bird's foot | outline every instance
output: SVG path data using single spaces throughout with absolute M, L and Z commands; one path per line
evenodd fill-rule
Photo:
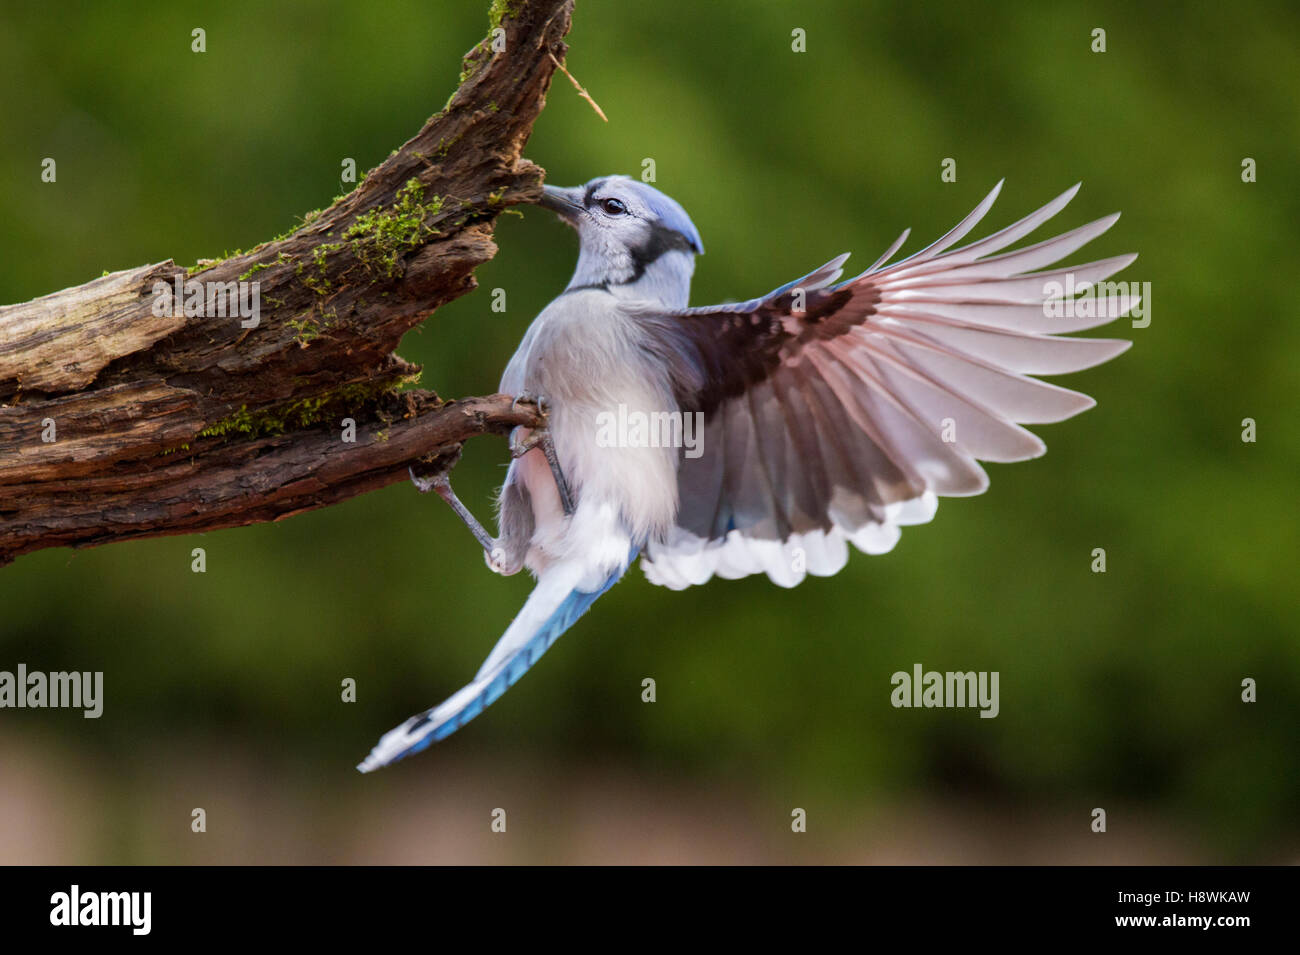
M 442 497 L 443 489 L 450 491 L 450 483 L 447 471 L 441 471 L 425 476 L 420 476 L 416 474 L 413 467 L 408 467 L 408 471 L 412 483 L 420 493 L 424 494 L 436 489 Z
M 512 402 L 511 409 L 512 413 L 517 411 L 519 403 L 531 403 L 536 405 L 539 413 L 544 419 L 549 415 L 550 407 L 550 401 L 544 396 L 534 394 L 530 392 L 525 391 L 516 395 Z
M 528 437 L 517 443 L 512 441 L 511 454 L 513 458 L 519 458 L 535 448 L 541 449 L 547 461 L 556 484 L 564 514 L 569 517 L 574 513 L 575 507 L 572 494 L 560 464 L 549 427 L 544 425 L 532 430 Z
M 543 435 L 547 433 L 545 428 L 538 428 L 531 431 L 527 437 L 517 441 L 512 433 L 510 444 L 510 454 L 512 458 L 518 459 L 543 443 Z
M 484 551 L 485 562 L 490 570 L 502 576 L 509 576 L 518 570 L 518 566 L 512 570 L 507 558 L 505 549 L 495 541 L 493 547 Z

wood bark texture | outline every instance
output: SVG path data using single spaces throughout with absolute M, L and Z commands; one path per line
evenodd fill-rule
M 473 270 L 494 255 L 493 226 L 502 209 L 539 198 L 544 170 L 520 156 L 540 112 L 569 27 L 573 0 L 517 0 L 494 4 L 493 32 L 465 56 L 463 82 L 441 112 L 356 187 L 287 236 L 190 273 L 170 261 L 126 270 L 22 304 L 0 307 L 0 566 L 25 553 L 52 546 L 92 546 L 131 538 L 196 532 L 282 519 L 405 479 L 412 461 L 453 462 L 466 438 L 539 423 L 536 408 L 500 394 L 449 401 L 410 386 L 419 369 L 395 355 L 403 335 L 442 305 L 476 287 Z M 160 288 L 200 289 L 209 312 L 241 281 L 259 283 L 260 316 L 255 328 L 241 315 L 185 317 L 180 299 L 160 308 Z M 355 442 L 342 440 L 347 418 L 355 421 Z

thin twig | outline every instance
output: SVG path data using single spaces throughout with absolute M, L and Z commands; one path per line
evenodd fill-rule
M 603 121 L 608 122 L 608 118 L 604 112 L 590 95 L 565 67 L 553 54 L 549 54 L 556 67 L 568 78 L 575 88 L 580 96 L 588 102 Z

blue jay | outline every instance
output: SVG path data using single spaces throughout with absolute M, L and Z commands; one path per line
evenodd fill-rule
M 868 555 L 889 552 L 904 526 L 930 521 L 940 496 L 978 495 L 989 482 L 978 461 L 1021 461 L 1044 453 L 1042 440 L 1018 425 L 1057 422 L 1093 406 L 1091 397 L 1028 377 L 1077 371 L 1110 359 L 1129 347 L 1129 341 L 1056 337 L 1121 318 L 1138 303 L 1136 296 L 1108 295 L 1080 309 L 1049 307 L 1128 266 L 1137 256 L 1125 255 L 1064 269 L 1040 272 L 1111 228 L 1118 213 L 1017 251 L 1002 252 L 1061 211 L 1077 192 L 1077 185 L 1029 216 L 987 238 L 953 249 L 991 209 L 1002 182 L 954 229 L 921 252 L 889 265 L 908 231 L 862 274 L 840 282 L 846 254 L 761 297 L 736 304 L 687 307 L 695 257 L 704 251 L 697 229 L 679 203 L 641 181 L 610 175 L 576 188 L 545 187 L 541 204 L 577 230 L 581 251 L 568 287 L 535 318 L 506 369 L 499 390 L 540 401 L 546 425 L 512 433 L 512 460 L 499 495 L 499 536 L 492 538 L 456 497 L 445 474 L 413 479 L 421 490 L 435 489 L 471 528 L 496 573 L 533 572 L 537 585 L 471 682 L 444 702 L 385 734 L 359 769 L 370 771 L 412 754 L 456 731 L 504 693 L 641 555 L 650 581 L 674 589 L 763 572 L 784 588 L 841 570 L 851 544 Z M 600 417 L 622 406 L 630 412 L 698 414 L 704 428 L 698 456 L 663 446 L 608 446 L 596 439 Z

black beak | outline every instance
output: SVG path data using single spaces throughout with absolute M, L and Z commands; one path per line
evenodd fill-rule
M 565 188 L 546 185 L 543 188 L 543 195 L 539 203 L 542 207 L 554 212 L 563 220 L 572 225 L 576 225 L 578 218 L 585 210 L 581 200 L 582 196 L 582 190 L 574 188 Z

